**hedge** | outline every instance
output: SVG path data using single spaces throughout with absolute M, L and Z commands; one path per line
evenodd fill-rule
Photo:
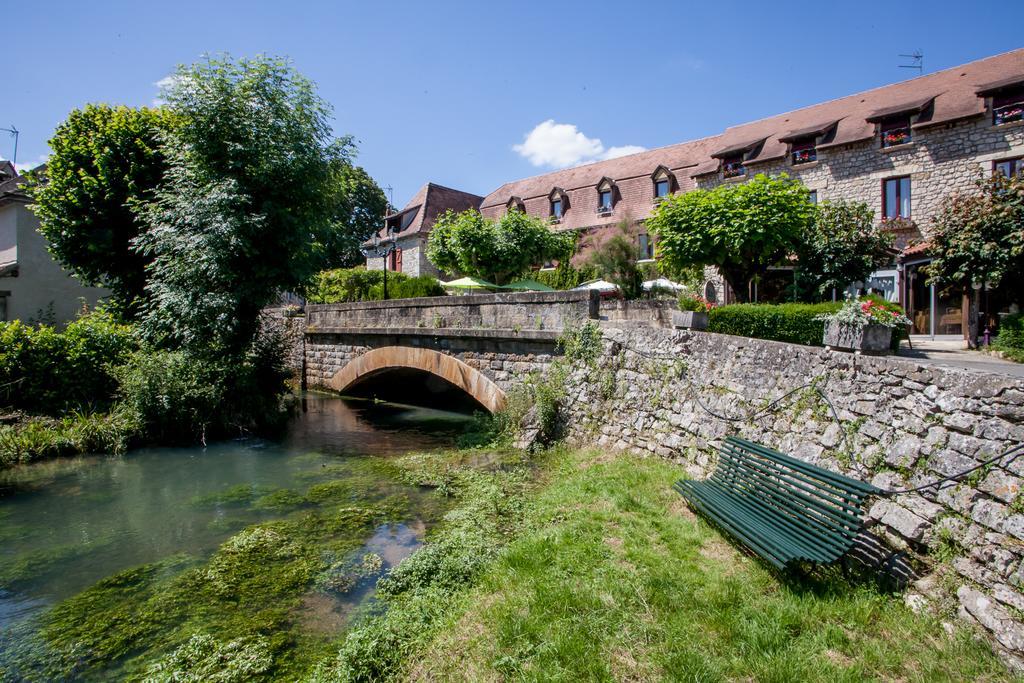
M 1024 314 L 1012 314 L 1004 317 L 1000 322 L 999 331 L 992 344 L 993 348 L 1003 352 L 1007 357 L 1018 362 L 1024 362 Z
M 318 274 L 306 292 L 306 298 L 311 303 L 336 303 L 379 300 L 383 299 L 383 290 L 384 270 L 368 270 L 363 267 L 322 271 Z M 437 280 L 429 276 L 411 277 L 403 273 L 389 271 L 387 275 L 388 295 L 391 299 L 424 297 L 429 296 L 444 296 L 445 292 Z
M 568 290 L 578 286 L 583 283 L 598 278 L 596 267 L 588 264 L 577 268 L 567 263 L 563 263 L 554 269 L 541 270 L 533 273 L 528 276 L 536 281 L 558 290 Z
M 830 302 L 817 304 L 788 303 L 775 305 L 767 304 L 734 304 L 716 307 L 710 311 L 708 331 L 713 332 L 813 346 L 821 346 L 823 342 L 824 323 L 814 318 L 819 315 L 836 312 L 843 304 Z
M 19 321 L 0 323 L 0 406 L 41 414 L 58 415 L 68 410 L 105 409 L 113 402 L 118 387 L 111 368 L 124 362 L 138 346 L 131 327 L 117 322 L 108 313 L 97 312 L 81 317 L 68 325 L 63 332 L 47 325 L 31 326 Z

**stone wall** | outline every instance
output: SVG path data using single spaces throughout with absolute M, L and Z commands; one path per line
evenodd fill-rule
M 726 435 L 739 434 L 817 465 L 890 489 L 911 487 L 963 470 L 1024 441 L 1024 380 L 921 365 L 901 359 L 857 356 L 789 344 L 698 332 L 632 328 L 605 330 L 605 348 L 595 368 L 575 364 L 569 378 L 565 412 L 569 437 L 578 442 L 645 452 L 676 461 L 693 476 L 704 477 L 713 466 L 712 446 Z M 943 491 L 878 499 L 868 513 L 875 534 L 917 558 L 926 573 L 940 555 L 950 558 L 938 566 L 947 583 L 945 593 L 924 581 L 915 588 L 942 602 L 990 630 L 1003 653 L 1016 666 L 1024 659 L 1024 498 L 1018 499 L 1024 464 L 1024 458 L 1005 467 L 991 467 Z M 813 382 L 836 407 L 842 427 L 832 418 L 828 404 L 806 385 Z M 795 393 L 774 408 L 762 411 L 770 402 L 796 389 Z M 710 414 L 736 418 L 734 423 Z
M 317 331 L 358 328 L 474 329 L 499 329 L 519 331 L 534 330 L 558 330 L 598 316 L 598 293 L 590 291 L 566 291 L 454 296 L 334 304 L 310 305 L 306 307 L 310 329 Z
M 351 361 L 372 349 L 393 346 L 404 346 L 433 349 L 455 357 L 481 372 L 507 392 L 533 372 L 543 372 L 555 355 L 558 333 L 553 331 L 524 331 L 520 332 L 488 330 L 440 330 L 426 331 L 413 328 L 397 328 L 389 331 L 354 333 L 307 332 L 305 346 L 306 380 L 309 387 L 328 387 L 331 379 Z

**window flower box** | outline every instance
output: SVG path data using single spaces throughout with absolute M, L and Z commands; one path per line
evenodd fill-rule
M 796 165 L 808 163 L 812 162 L 816 160 L 816 151 L 812 148 L 793 151 L 793 164 Z
M 882 355 L 888 353 L 891 349 L 891 342 L 892 328 L 878 324 L 871 324 L 860 326 L 832 321 L 825 324 L 825 328 L 823 341 L 826 348 L 832 350 L 852 351 L 856 354 Z
M 708 312 L 695 311 L 672 311 L 672 326 L 676 329 L 689 329 L 704 330 L 708 327 L 709 317 Z
M 746 172 L 744 167 L 742 161 L 731 161 L 723 164 L 723 178 L 729 178 L 738 177 L 744 175 Z
M 892 334 L 893 329 L 910 323 L 900 308 L 868 299 L 861 301 L 849 298 L 840 310 L 833 314 L 826 314 L 816 317 L 825 323 L 823 342 L 828 350 L 847 350 L 859 354 L 885 354 L 891 352 Z
M 994 124 L 999 125 L 1024 120 L 1024 103 L 1014 103 L 993 110 Z
M 882 138 L 882 144 L 883 148 L 887 148 L 909 143 L 912 139 L 910 127 L 890 129 L 884 132 Z

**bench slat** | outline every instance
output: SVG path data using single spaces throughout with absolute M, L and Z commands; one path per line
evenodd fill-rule
M 847 549 L 845 537 L 830 533 L 823 533 L 821 529 L 816 529 L 804 518 L 785 515 L 765 504 L 758 498 L 742 498 L 735 495 L 731 496 L 736 504 L 746 508 L 754 514 L 764 517 L 768 523 L 793 537 L 793 543 L 802 547 L 808 554 L 815 554 L 827 548 L 832 552 L 842 553 Z M 716 487 L 723 497 L 729 497 L 730 492 L 720 487 Z M 709 480 L 703 483 L 714 486 Z
M 773 482 L 769 477 L 776 473 L 767 471 L 757 461 L 745 461 L 741 462 L 726 463 L 723 476 L 729 473 L 735 473 L 742 479 L 755 481 L 760 487 L 783 491 L 788 495 L 795 497 L 824 514 L 829 516 L 839 523 L 858 524 L 860 520 L 859 514 L 850 514 L 860 512 L 859 506 L 850 505 L 844 501 L 836 502 L 829 499 L 822 500 L 820 496 L 815 497 L 813 490 L 804 484 L 783 479 L 784 473 L 779 473 L 779 479 Z M 720 461 L 719 468 L 723 466 Z
M 861 492 L 837 487 L 826 481 L 812 477 L 781 464 L 774 460 L 760 455 L 743 450 L 732 444 L 727 444 L 718 452 L 733 459 L 755 463 L 767 471 L 783 474 L 787 477 L 808 487 L 821 497 L 826 497 L 840 504 L 851 504 L 855 508 L 866 495 Z
M 719 516 L 727 516 L 734 525 L 744 529 L 747 534 L 758 538 L 761 545 L 771 548 L 773 555 L 785 564 L 797 560 L 805 560 L 815 562 L 830 562 L 842 554 L 842 549 L 813 548 L 797 542 L 789 530 L 771 525 L 767 518 L 732 498 L 727 494 L 716 492 L 702 485 L 707 482 L 694 482 L 699 486 L 693 491 L 709 505 L 714 508 Z
M 866 495 L 879 495 L 882 490 L 868 483 L 853 479 L 837 473 L 812 465 L 759 444 L 734 436 L 730 436 L 725 440 L 733 442 L 792 468 L 829 481 L 838 486 L 851 490 L 859 491 Z

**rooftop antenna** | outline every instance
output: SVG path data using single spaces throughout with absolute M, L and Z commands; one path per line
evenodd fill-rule
M 14 138 L 14 147 L 13 154 L 12 163 L 16 165 L 17 163 L 17 159 L 18 141 L 20 132 L 16 128 L 12 123 L 10 128 L 0 128 L 0 131 L 8 132 L 10 136 Z
M 910 54 L 901 54 L 898 56 L 911 60 L 911 64 L 904 64 L 898 65 L 899 68 L 914 69 L 918 70 L 919 75 L 923 74 L 923 59 L 924 55 L 922 51 L 919 49 Z
M 389 185 L 385 187 L 388 194 L 388 202 L 390 210 L 392 211 L 394 210 L 393 193 L 393 187 Z

